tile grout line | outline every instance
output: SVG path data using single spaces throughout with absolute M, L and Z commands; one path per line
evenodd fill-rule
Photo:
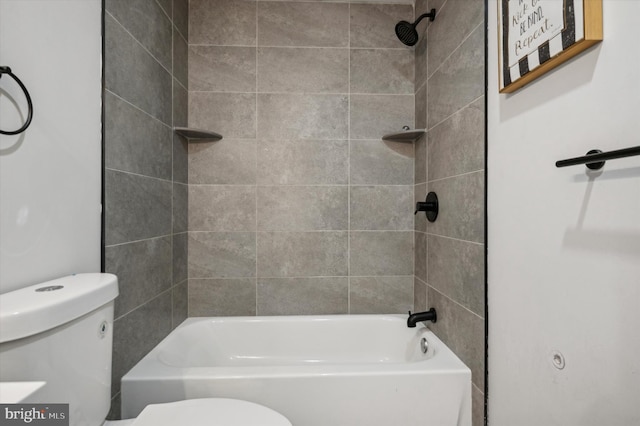
M 444 177 L 427 181 L 427 183 L 431 183 L 440 182 L 445 180 L 457 178 L 478 173 L 483 172 L 485 171 L 484 167 L 483 169 L 479 169 L 455 175 L 449 176 Z
M 430 131 L 439 126 L 450 119 L 455 115 L 459 113 L 484 97 L 484 94 L 483 94 L 476 98 L 475 98 L 470 102 L 464 105 L 463 105 L 457 109 L 452 113 L 437 123 L 430 127 L 428 127 L 428 122 L 427 125 L 427 131 Z
M 484 317 L 483 317 L 472 311 L 468 308 L 435 287 L 429 284 L 428 285 L 429 287 L 440 294 L 442 296 L 449 300 L 451 302 L 458 306 L 479 319 L 484 321 Z
M 256 195 L 255 200 L 255 227 L 256 231 L 255 236 L 255 255 L 256 259 L 255 272 L 255 315 L 258 316 L 258 265 L 259 261 L 258 256 L 258 189 L 257 181 L 258 165 L 258 155 L 259 151 L 258 146 L 258 94 L 258 71 L 259 73 L 258 60 L 259 32 L 259 8 L 258 3 L 256 0 L 255 11 L 255 30 L 256 34 L 255 59 L 256 68 L 255 85 L 256 94 L 255 101 L 256 120 L 255 121 L 255 170 L 256 175 L 255 190 Z
M 342 278 L 347 279 L 350 277 L 346 275 L 305 275 L 301 276 L 271 276 L 259 277 L 257 278 L 267 280 L 272 280 L 276 279 L 280 280 L 317 279 L 331 279 Z M 191 278 L 191 280 L 226 280 L 255 279 L 258 277 L 251 276 L 230 276 L 222 277 L 213 276 L 209 277 L 199 277 Z M 354 278 L 413 278 L 413 275 L 355 275 L 351 277 Z
M 160 239 L 170 237 L 172 236 L 171 232 L 170 234 L 168 234 L 146 238 L 136 240 L 128 241 L 121 243 L 105 245 L 105 249 L 109 248 L 113 248 L 129 244 L 132 244 L 144 242 L 148 242 L 152 240 Z M 179 233 L 175 235 L 182 234 L 183 233 Z
M 453 49 L 447 57 L 443 59 L 439 66 L 434 70 L 430 74 L 428 70 L 427 71 L 427 80 L 429 80 L 449 59 L 471 36 L 478 28 L 484 24 L 484 20 L 481 22 L 468 33 L 460 43 L 460 44 Z
M 116 318 L 114 318 L 114 322 L 120 320 L 126 316 L 139 309 L 148 304 L 161 297 L 166 293 L 172 291 L 172 287 L 170 286 L 169 288 L 165 289 L 158 294 L 151 298 L 138 305 L 126 312 L 126 313 L 122 314 Z M 172 323 L 172 318 L 170 319 L 171 323 Z
M 173 184 L 173 180 L 171 179 L 165 179 L 156 177 L 128 171 L 117 169 L 110 167 L 105 167 L 105 171 L 107 170 L 139 177 L 151 179 L 165 183 Z M 172 179 L 173 177 L 173 170 L 172 172 Z
M 186 270 L 186 276 L 187 318 L 189 318 L 190 310 L 189 283 L 189 232 L 189 214 L 188 216 L 190 200 L 189 194 L 190 192 L 190 184 L 189 171 L 190 159 L 189 155 L 190 151 L 190 147 L 187 143 L 187 222 L 187 227 L 186 244 L 187 250 L 186 263 L 187 261 Z M 187 86 L 190 86 L 189 75 L 189 52 L 190 48 L 189 41 L 191 25 L 190 16 L 190 0 L 187 0 L 187 36 L 186 40 L 187 46 Z M 190 94 L 189 87 L 186 88 L 187 94 L 187 103 L 186 108 L 187 122 L 187 126 L 189 126 L 189 115 L 190 105 L 189 100 Z
M 351 109 L 352 105 L 351 100 L 351 4 L 349 1 L 348 6 L 348 14 L 349 18 L 348 23 L 347 39 L 348 53 L 348 65 L 347 67 L 348 71 L 347 88 L 349 93 L 348 98 L 347 121 L 347 135 L 348 139 L 347 156 L 347 179 L 348 183 L 347 196 L 347 225 L 348 229 L 347 236 L 347 313 L 351 315 L 351 249 L 350 245 L 351 235 L 351 154 Z
M 108 11 L 105 10 L 105 14 L 106 14 L 118 24 L 136 43 L 142 47 L 144 51 L 148 54 L 173 78 L 171 71 L 167 69 L 167 67 L 154 55 L 148 50 L 146 46 L 133 35 L 125 26 Z M 172 32 L 173 33 L 173 24 L 171 24 Z M 173 35 L 172 36 L 172 46 L 173 44 Z M 173 57 L 171 59 L 173 64 Z M 173 50 L 171 54 L 173 55 Z
M 409 92 L 401 93 L 379 92 L 320 92 L 298 91 L 261 91 L 257 90 L 253 91 L 243 91 L 221 90 L 191 90 L 192 93 L 205 94 L 229 94 L 238 95 L 242 94 L 251 95 L 285 95 L 289 96 L 293 95 L 306 96 L 312 95 L 313 96 L 347 96 L 351 95 L 360 96 L 388 96 L 403 97 L 414 96 L 414 93 Z
M 134 104 L 107 88 L 103 89 L 108 93 L 115 97 L 119 100 L 129 105 L 135 109 L 143 113 L 155 121 L 156 121 L 171 130 L 174 128 L 160 119 L 154 116 L 140 107 Z
M 350 45 L 344 46 L 300 46 L 258 45 L 260 44 L 252 45 L 228 45 L 204 43 L 193 43 L 189 46 L 200 47 L 220 47 L 243 48 L 248 49 L 255 48 L 284 49 L 318 49 L 341 50 L 378 50 L 401 51 L 406 51 L 406 48 L 402 47 L 351 47 Z
M 175 210 L 174 202 L 175 190 L 174 186 L 175 174 L 175 158 L 173 145 L 174 143 L 174 136 L 172 133 L 171 138 L 171 174 L 172 178 L 171 193 L 171 263 L 170 267 L 171 271 L 171 329 L 175 328 L 173 323 L 175 318 L 174 305 L 174 295 L 173 286 L 175 285 L 174 280 L 174 264 L 175 264 L 173 256 L 175 255 L 174 246 L 174 232 Z M 171 62 L 172 66 L 171 81 L 171 101 L 172 127 L 175 127 L 175 89 L 174 85 L 176 80 L 174 76 L 176 67 L 175 62 L 174 40 L 173 39 L 175 32 L 173 29 L 173 19 L 170 18 L 172 32 L 171 37 Z M 173 1 L 172 3 L 172 17 L 173 15 Z

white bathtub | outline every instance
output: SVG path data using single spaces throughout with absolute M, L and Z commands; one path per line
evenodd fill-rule
M 188 318 L 122 378 L 122 418 L 135 417 L 147 404 L 206 397 L 224 397 L 241 399 L 258 403 L 279 411 L 297 426 L 471 426 L 471 374 L 469 369 L 431 332 L 423 324 L 411 329 L 406 326 L 406 316 L 388 315 L 332 315 L 322 316 Z M 429 343 L 426 355 L 421 349 L 422 337 Z

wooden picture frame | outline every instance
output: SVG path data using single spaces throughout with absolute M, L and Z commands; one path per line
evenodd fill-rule
M 498 0 L 499 85 L 500 93 L 512 93 L 554 68 L 599 42 L 603 40 L 602 9 L 602 0 Z

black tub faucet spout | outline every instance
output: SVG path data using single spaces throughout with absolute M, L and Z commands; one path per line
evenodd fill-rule
M 407 320 L 407 326 L 410 328 L 414 328 L 418 322 L 428 321 L 432 321 L 434 324 L 437 320 L 437 316 L 435 308 L 430 308 L 427 312 L 414 313 L 412 314 L 409 310 L 409 316 Z

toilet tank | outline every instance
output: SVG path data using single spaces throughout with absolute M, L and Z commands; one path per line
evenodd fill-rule
M 0 381 L 44 381 L 47 385 L 23 402 L 30 403 L 69 403 L 70 426 L 98 426 L 102 424 L 110 408 L 111 371 L 114 301 L 118 294 L 117 276 L 110 274 L 90 273 L 73 275 L 35 285 L 0 295 Z

